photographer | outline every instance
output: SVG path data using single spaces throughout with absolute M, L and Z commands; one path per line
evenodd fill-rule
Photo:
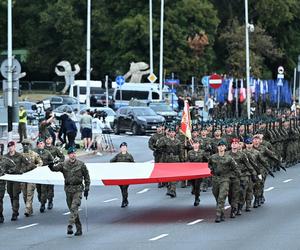
M 41 122 L 39 126 L 39 137 L 43 138 L 44 139 L 50 135 L 52 138 L 52 144 L 55 145 L 56 135 L 54 131 L 55 131 L 55 127 L 54 120 L 55 117 L 53 112 L 51 111 L 53 110 L 47 110 L 45 114 L 45 119 L 42 121 Z

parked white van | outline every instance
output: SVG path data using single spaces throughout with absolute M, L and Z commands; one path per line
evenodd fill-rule
M 118 108 L 122 106 L 126 106 L 128 105 L 130 100 L 135 99 L 145 103 L 154 102 L 159 101 L 160 97 L 160 93 L 159 84 L 143 83 L 125 83 L 121 86 L 117 85 L 114 91 L 114 93 L 115 107 Z M 168 86 L 164 86 L 163 91 L 163 100 L 166 100 L 171 106 L 171 102 L 173 98 L 173 107 L 176 108 L 175 103 L 177 106 L 177 101 L 178 99 L 175 93 L 170 93 L 170 90 Z
M 85 80 L 75 80 L 73 85 L 70 88 L 69 92 L 69 96 L 77 98 L 79 98 L 80 103 L 86 103 L 86 94 L 87 90 L 86 85 L 87 87 L 87 81 Z M 91 95 L 96 94 L 100 94 L 104 92 L 104 91 L 102 88 L 102 83 L 101 81 L 97 81 L 91 80 L 90 83 L 90 93 Z M 78 89 L 79 91 L 79 96 L 78 93 Z

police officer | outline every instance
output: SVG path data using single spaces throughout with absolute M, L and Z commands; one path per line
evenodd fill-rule
M 128 153 L 127 143 L 126 142 L 122 142 L 120 145 L 120 152 L 111 159 L 110 162 L 134 162 L 134 159 L 132 155 Z M 118 187 L 120 187 L 122 195 L 122 202 L 121 206 L 122 208 L 127 207 L 129 203 L 128 200 L 128 189 L 129 185 L 121 185 Z
M 23 195 L 25 206 L 25 211 L 24 216 L 29 217 L 33 212 L 32 204 L 33 202 L 34 192 L 36 185 L 32 183 L 21 183 L 21 187 Z M 43 163 L 41 159 L 37 153 L 32 150 L 31 149 L 31 145 L 32 147 L 31 141 L 27 139 L 22 140 L 23 151 L 22 155 L 28 159 L 32 163 L 36 166 L 40 166 L 39 167 L 43 165 Z
M 31 163 L 21 154 L 17 152 L 16 151 L 16 145 L 14 141 L 10 141 L 8 144 L 8 153 L 4 156 L 9 159 L 14 163 L 16 167 L 14 172 L 12 173 L 16 174 L 20 174 L 27 171 L 32 169 L 33 167 Z M 17 182 L 7 181 L 7 191 L 10 197 L 12 208 L 13 213 L 11 219 L 12 221 L 16 221 L 18 219 L 19 211 L 19 195 L 21 192 L 21 187 L 19 182 Z
M 19 137 L 19 141 L 18 141 L 19 143 L 22 142 L 23 138 L 26 139 L 27 139 L 27 133 L 26 129 L 27 119 L 27 113 L 25 109 L 24 110 L 24 106 L 21 105 L 19 109 L 19 122 L 18 127 Z
M 66 194 L 66 199 L 68 207 L 70 211 L 70 215 L 67 230 L 67 234 L 69 235 L 73 234 L 73 225 L 76 224 L 76 231 L 74 235 L 78 236 L 82 235 L 82 226 L 80 221 L 79 214 L 78 210 L 80 206 L 82 197 L 82 193 L 84 190 L 84 196 L 87 200 L 90 186 L 90 179 L 89 172 L 85 164 L 81 161 L 76 158 L 76 150 L 73 146 L 68 149 L 68 155 L 69 159 L 65 162 L 61 162 L 56 165 L 51 163 L 47 166 L 53 171 L 62 172 L 64 176 L 65 181 L 65 185 L 64 189 Z M 84 180 L 84 185 L 82 184 Z
M 64 162 L 65 158 L 65 157 L 63 154 L 57 147 L 53 146 L 53 141 L 51 136 L 47 136 L 45 142 L 45 149 L 49 151 L 54 159 L 55 162 Z M 48 185 L 48 189 L 47 196 L 48 204 L 47 209 L 52 209 L 53 207 L 54 189 L 54 185 Z
M 43 166 L 49 165 L 49 164 L 54 162 L 54 158 L 53 157 L 49 151 L 45 149 L 45 145 L 44 140 L 43 138 L 38 138 L 37 143 L 37 147 L 35 150 L 35 152 L 39 155 L 43 162 Z M 40 202 L 41 203 L 40 210 L 41 213 L 44 213 L 45 209 L 45 205 L 47 201 L 48 193 L 50 188 L 49 186 L 51 185 L 42 184 L 38 184 L 36 185 L 38 194 L 38 199 Z

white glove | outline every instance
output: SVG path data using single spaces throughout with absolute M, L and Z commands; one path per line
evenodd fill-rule
M 258 177 L 261 181 L 262 179 L 262 175 L 260 174 L 259 173 Z

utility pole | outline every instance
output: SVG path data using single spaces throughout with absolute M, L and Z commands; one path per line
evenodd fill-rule
M 86 57 L 86 85 L 87 83 L 86 90 L 86 103 L 89 108 L 90 106 L 90 81 L 91 63 L 91 41 L 91 0 L 87 0 L 87 38 Z
M 161 0 L 161 11 L 160 28 L 160 57 L 159 74 L 160 92 L 160 101 L 162 101 L 163 97 L 162 91 L 163 85 L 163 34 L 164 16 L 164 0 Z

